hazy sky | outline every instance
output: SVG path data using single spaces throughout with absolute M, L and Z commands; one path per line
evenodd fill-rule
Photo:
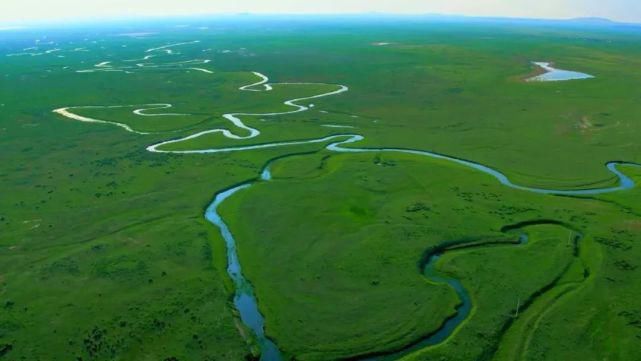
M 641 22 L 641 0 L 337 0 L 318 0 L 314 1 L 302 0 L 0 0 L 0 23 L 40 20 L 56 20 L 70 18 L 94 18 L 145 15 L 172 15 L 249 12 L 254 13 L 343 13 L 366 12 L 411 13 L 434 13 L 493 16 L 549 18 L 594 17 L 605 17 L 617 20 L 633 22 Z

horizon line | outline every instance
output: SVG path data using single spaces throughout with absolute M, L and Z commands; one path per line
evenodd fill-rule
M 303 12 L 281 13 L 255 12 L 217 12 L 197 14 L 132 14 L 106 17 L 90 16 L 68 17 L 49 19 L 35 19 L 20 21 L 0 21 L 0 31 L 15 30 L 49 25 L 53 26 L 58 25 L 83 25 L 87 23 L 129 22 L 136 19 L 140 22 L 159 20 L 172 20 L 202 18 L 231 17 L 315 17 L 356 17 L 360 16 L 379 17 L 414 17 L 459 18 L 507 21 L 511 20 L 530 21 L 568 22 L 577 21 L 591 22 L 591 24 L 614 25 L 641 25 L 641 22 L 622 21 L 604 17 L 594 16 L 568 17 L 544 17 L 540 18 L 535 17 L 476 15 L 449 13 L 433 13 L 427 12 L 423 13 L 401 12 Z

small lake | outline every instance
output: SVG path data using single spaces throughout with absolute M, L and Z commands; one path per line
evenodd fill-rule
M 527 79 L 526 81 L 531 82 L 546 82 L 563 81 L 576 80 L 589 79 L 594 78 L 594 76 L 584 73 L 573 71 L 558 69 L 554 68 L 549 62 L 535 62 L 533 63 L 547 72 Z

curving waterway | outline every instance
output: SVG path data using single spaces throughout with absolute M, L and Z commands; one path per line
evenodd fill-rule
M 446 340 L 470 314 L 473 306 L 471 297 L 462 284 L 460 280 L 446 276 L 437 271 L 436 266 L 439 260 L 447 253 L 463 249 L 467 250 L 477 248 L 486 248 L 489 244 L 506 245 L 526 245 L 529 239 L 527 233 L 522 233 L 517 237 L 515 242 L 500 242 L 480 243 L 473 241 L 442 247 L 437 247 L 429 251 L 420 263 L 420 269 L 425 277 L 430 281 L 436 284 L 445 284 L 455 291 L 458 297 L 460 302 L 454 315 L 446 320 L 436 331 L 420 340 L 397 351 L 364 358 L 360 361 L 387 361 L 396 360 L 414 352 L 428 347 L 437 345 Z
M 613 161 L 606 164 L 607 169 L 618 179 L 618 184 L 614 186 L 571 190 L 538 188 L 515 184 L 502 172 L 480 163 L 430 151 L 398 148 L 357 148 L 352 145 L 363 140 L 364 136 L 357 134 L 336 134 L 320 138 L 269 143 L 234 147 L 176 150 L 160 149 L 166 146 L 179 144 L 209 134 L 218 133 L 229 139 L 244 140 L 260 136 L 260 130 L 248 126 L 242 121 L 242 117 L 268 117 L 299 113 L 309 110 L 313 105 L 301 103 L 314 99 L 341 94 L 349 90 L 348 86 L 313 83 L 269 83 L 268 77 L 255 71 L 259 81 L 239 88 L 239 90 L 256 92 L 272 91 L 274 85 L 322 85 L 333 86 L 335 90 L 308 97 L 287 100 L 283 104 L 294 109 L 289 111 L 266 113 L 229 113 L 223 115 L 240 135 L 226 128 L 217 128 L 199 132 L 181 138 L 168 140 L 148 146 L 146 150 L 156 153 L 185 154 L 202 154 L 236 152 L 311 144 L 325 144 L 328 151 L 346 153 L 383 152 L 411 154 L 449 161 L 489 175 L 505 186 L 514 189 L 541 194 L 562 195 L 593 195 L 627 190 L 635 187 L 635 182 L 619 170 L 618 166 L 639 166 L 638 164 L 619 161 Z M 218 228 L 226 244 L 227 252 L 227 273 L 235 285 L 234 305 L 240 315 L 241 320 L 254 334 L 261 349 L 261 361 L 279 361 L 284 358 L 277 346 L 266 336 L 264 319 L 260 312 L 252 285 L 243 275 L 236 248 L 236 240 L 218 211 L 221 204 L 235 194 L 252 186 L 252 181 L 217 193 L 205 213 L 205 217 Z M 455 290 L 461 301 L 455 316 L 445 321 L 441 328 L 428 337 L 415 344 L 408 346 L 398 353 L 383 356 L 384 359 L 396 358 L 414 350 L 439 344 L 448 338 L 469 315 L 472 305 L 469 295 L 458 280 L 439 275 L 434 266 L 438 260 L 447 249 L 442 249 L 440 253 L 433 253 L 424 265 L 424 275 L 433 282 L 447 284 Z M 133 113 L 139 116 L 177 116 L 186 114 L 172 113 L 145 113 L 149 110 L 159 110 L 171 108 L 172 104 L 157 103 L 137 105 L 73 106 L 55 109 L 54 112 L 66 118 L 84 122 L 110 124 L 140 135 L 146 135 L 151 133 L 138 131 L 126 124 L 78 115 L 74 110 L 106 108 L 134 108 Z M 272 177 L 268 164 L 262 171 L 260 181 L 270 181 Z M 184 43 L 154 49 L 150 51 L 167 51 L 171 47 Z M 528 238 L 521 236 L 519 244 L 526 242 Z M 209 69 L 203 69 L 205 74 L 214 74 Z M 101 64 L 100 70 L 109 64 Z
M 281 354 L 277 346 L 265 336 L 264 319 L 259 310 L 256 298 L 252 286 L 243 274 L 236 247 L 236 241 L 228 227 L 218 212 L 218 208 L 225 200 L 239 191 L 250 187 L 252 185 L 248 183 L 231 188 L 216 195 L 214 200 L 205 212 L 206 219 L 218 227 L 226 244 L 227 254 L 227 272 L 234 284 L 235 288 L 235 294 L 233 300 L 234 305 L 238 311 L 242 322 L 252 331 L 261 350 L 261 360 L 277 361 L 282 359 Z

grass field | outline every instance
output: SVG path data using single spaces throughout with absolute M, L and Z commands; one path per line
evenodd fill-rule
M 451 287 L 430 281 L 419 265 L 426 251 L 446 244 L 473 243 L 481 246 L 452 248 L 435 264 L 438 272 L 461 281 L 473 304 L 470 316 L 443 342 L 402 355 L 404 360 L 635 360 L 641 339 L 640 271 L 641 190 L 634 190 L 582 197 L 543 195 L 510 189 L 486 174 L 445 161 L 414 155 L 377 152 L 350 154 L 324 150 L 328 142 L 214 154 L 149 153 L 146 146 L 221 127 L 246 137 L 221 116 L 231 113 L 275 113 L 293 110 L 283 102 L 349 87 L 349 92 L 300 102 L 310 109 L 296 114 L 241 116 L 245 125 L 261 131 L 259 137 L 234 140 L 212 133 L 159 148 L 168 152 L 316 139 L 337 134 L 360 134 L 364 140 L 352 146 L 428 150 L 488 165 L 505 173 L 515 184 L 558 189 L 612 187 L 618 180 L 603 165 L 609 161 L 641 162 L 641 89 L 641 31 L 636 28 L 582 27 L 541 23 L 447 22 L 416 18 L 301 18 L 293 20 L 253 17 L 189 20 L 188 28 L 172 22 L 0 31 L 0 148 L 3 154 L 0 177 L 0 360 L 238 360 L 256 358 L 259 350 L 231 301 L 235 290 L 226 272 L 226 247 L 217 229 L 205 220 L 203 212 L 218 192 L 257 178 L 270 160 L 273 181 L 258 181 L 225 202 L 220 211 L 235 236 L 244 273 L 254 288 L 267 333 L 289 360 L 361 359 L 364 355 L 393 353 L 436 332 L 461 302 Z M 553 61 L 557 67 L 593 74 L 595 79 L 557 83 L 523 82 L 536 71 L 531 61 Z M 79 116 L 119 123 L 144 134 L 130 133 L 120 126 L 77 121 L 52 112 L 55 108 L 101 106 L 74 110 Z M 253 70 L 266 75 L 274 85 L 271 91 L 243 91 L 238 88 L 259 81 Z M 165 102 L 173 108 L 142 111 L 148 114 L 174 113 L 179 115 L 143 116 L 132 111 Z M 641 167 L 619 167 L 637 182 L 641 182 Z M 517 232 L 528 233 L 528 244 L 513 245 Z

